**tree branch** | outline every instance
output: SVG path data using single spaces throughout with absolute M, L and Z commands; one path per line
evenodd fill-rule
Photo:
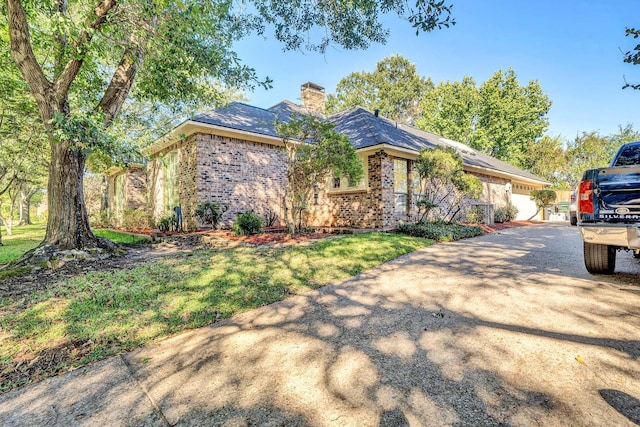
M 51 111 L 50 102 L 50 92 L 52 88 L 52 83 L 47 79 L 34 54 L 30 36 L 26 14 L 19 0 L 6 0 L 7 14 L 11 47 L 11 54 L 19 69 L 26 81 L 39 107 L 43 119 L 45 123 L 52 117 L 49 117 Z
M 142 45 L 136 45 L 125 49 L 125 50 L 118 66 L 115 70 L 111 80 L 104 94 L 97 107 L 98 110 L 102 111 L 105 115 L 105 120 L 104 125 L 107 126 L 113 121 L 124 103 L 133 83 L 137 71 L 141 65 L 144 56 Z
M 116 6 L 118 0 L 102 0 L 94 9 L 94 17 L 88 24 L 90 30 L 86 29 L 82 31 L 77 41 L 73 43 L 74 47 L 78 50 L 78 54 L 72 59 L 68 61 L 64 69 L 55 82 L 55 92 L 57 99 L 65 98 L 72 83 L 76 77 L 83 63 L 85 54 L 88 49 L 88 44 L 92 39 L 94 32 L 100 29 L 110 11 Z M 7 0 L 10 1 L 18 1 L 16 0 Z

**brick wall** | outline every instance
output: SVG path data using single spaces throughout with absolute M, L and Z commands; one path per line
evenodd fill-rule
M 108 199 L 110 215 L 116 225 L 120 224 L 122 217 L 122 211 L 117 211 L 116 194 L 116 190 L 117 182 L 121 176 L 122 187 L 122 210 L 127 210 L 146 209 L 147 205 L 147 189 L 148 185 L 147 174 L 144 168 L 140 166 L 130 166 L 123 172 L 115 175 L 109 176 L 108 183 Z
M 234 222 L 237 214 L 251 210 L 260 215 L 264 215 L 268 209 L 277 213 L 282 221 L 281 203 L 286 182 L 286 161 L 283 149 L 270 145 L 214 135 L 200 134 L 193 136 L 197 139 L 196 189 L 198 202 L 215 201 L 228 205 L 228 209 L 222 217 L 222 226 L 229 227 Z
M 308 225 L 326 225 L 336 227 L 348 227 L 384 229 L 394 228 L 396 225 L 394 209 L 393 178 L 393 160 L 383 150 L 367 158 L 368 189 L 364 190 L 337 192 L 327 192 L 324 185 L 320 185 L 318 205 L 311 205 L 304 215 L 304 222 Z
M 195 215 L 195 210 L 199 201 L 196 187 L 197 183 L 197 158 L 199 146 L 198 145 L 199 140 L 197 135 L 190 135 L 178 151 L 178 166 L 177 170 L 179 198 L 183 219 L 183 226 L 185 230 L 192 231 L 197 230 L 197 219 Z
M 495 208 L 507 206 L 510 202 L 510 198 L 506 190 L 505 186 L 510 180 L 504 178 L 500 178 L 483 174 L 475 173 L 471 173 L 479 178 L 483 185 L 483 193 L 480 199 L 484 202 L 493 204 Z

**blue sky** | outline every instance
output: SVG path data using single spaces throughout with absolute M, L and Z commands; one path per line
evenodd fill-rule
M 300 84 L 310 81 L 324 86 L 327 93 L 333 93 L 339 80 L 353 71 L 372 71 L 378 61 L 392 54 L 401 54 L 416 64 L 418 73 L 435 81 L 460 80 L 466 75 L 473 76 L 479 85 L 498 70 L 513 67 L 522 85 L 534 78 L 554 103 L 548 115 L 550 121 L 549 134 L 569 139 L 584 131 L 598 131 L 605 135 L 616 132 L 619 125 L 632 124 L 640 130 L 640 90 L 622 89 L 625 76 L 629 82 L 640 83 L 640 67 L 623 63 L 622 54 L 640 41 L 625 37 L 625 27 L 640 26 L 640 0 L 448 0 L 454 5 L 452 13 L 458 23 L 453 27 L 417 36 L 409 24 L 396 17 L 385 19 L 392 33 L 385 45 L 372 45 L 367 51 L 348 51 L 331 48 L 323 55 L 313 52 L 283 52 L 281 46 L 271 37 L 264 38 L 253 36 L 237 43 L 237 51 L 246 64 L 254 67 L 261 77 L 269 76 L 274 82 L 270 91 L 260 89 L 245 94 L 252 105 L 267 108 L 284 99 L 299 102 Z

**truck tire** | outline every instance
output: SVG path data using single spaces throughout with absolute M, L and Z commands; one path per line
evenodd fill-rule
M 611 274 L 615 271 L 616 253 L 616 248 L 609 245 L 597 244 L 584 242 L 584 261 L 587 271 L 592 274 Z

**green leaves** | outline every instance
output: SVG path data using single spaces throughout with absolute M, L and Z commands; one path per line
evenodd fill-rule
M 462 203 L 465 197 L 478 198 L 482 193 L 482 184 L 476 176 L 464 172 L 462 158 L 454 149 L 437 147 L 433 149 L 426 149 L 422 151 L 414 164 L 414 170 L 420 182 L 420 187 L 418 191 L 417 206 L 421 217 L 420 221 L 427 220 L 431 211 L 440 210 L 438 219 L 452 220 L 462 207 Z
M 624 62 L 636 65 L 640 64 L 640 44 L 636 44 L 632 49 L 624 53 Z M 634 28 L 626 28 L 625 36 L 630 37 L 637 39 L 640 35 L 640 29 Z M 623 88 L 627 88 L 640 89 L 640 84 L 633 84 L 626 82 Z
M 331 113 L 358 106 L 369 109 L 371 111 L 378 110 L 384 116 L 396 121 L 410 124 L 420 116 L 420 103 L 434 86 L 431 81 L 420 76 L 416 71 L 416 66 L 400 55 L 392 55 L 377 63 L 376 68 L 373 72 L 358 72 L 352 73 L 339 81 L 336 90 L 336 94 L 330 94 L 327 99 L 327 110 Z
M 324 122 L 312 116 L 293 116 L 289 122 L 282 122 L 276 123 L 277 132 L 282 136 L 287 154 L 287 183 L 285 191 L 285 220 L 290 232 L 294 232 L 297 225 L 297 219 L 301 212 L 308 204 L 314 186 L 322 185 L 332 172 L 336 176 L 346 176 L 352 182 L 357 182 L 361 180 L 364 174 L 363 166 L 354 149 L 347 137 L 336 132 L 333 124 Z
M 537 81 L 530 81 L 527 86 L 520 85 L 514 70 L 510 69 L 506 71 L 499 70 L 478 88 L 472 78 L 466 76 L 462 82 L 448 82 L 439 84 L 422 102 L 423 117 L 417 121 L 418 127 L 467 144 L 478 150 L 519 167 L 526 167 L 526 156 L 527 146 L 543 136 L 548 127 L 548 120 L 546 116 L 551 106 L 551 102 Z
M 302 49 L 323 52 L 331 45 L 337 45 L 349 50 L 358 49 L 366 49 L 372 43 L 385 43 L 390 31 L 379 23 L 382 15 L 389 12 L 393 12 L 409 21 L 416 30 L 425 32 L 455 24 L 450 15 L 452 7 L 445 5 L 443 1 L 431 0 L 417 0 L 415 7 L 410 7 L 406 0 L 384 0 L 379 2 L 370 0 L 354 0 L 346 2 L 312 1 L 314 0 L 285 1 L 255 0 L 253 2 L 260 17 L 274 29 L 276 39 L 282 42 L 286 50 L 295 50 Z
M 532 190 L 530 193 L 530 198 L 535 202 L 536 206 L 539 210 L 552 203 L 556 200 L 557 196 L 556 191 L 549 189 L 544 189 L 540 190 Z

